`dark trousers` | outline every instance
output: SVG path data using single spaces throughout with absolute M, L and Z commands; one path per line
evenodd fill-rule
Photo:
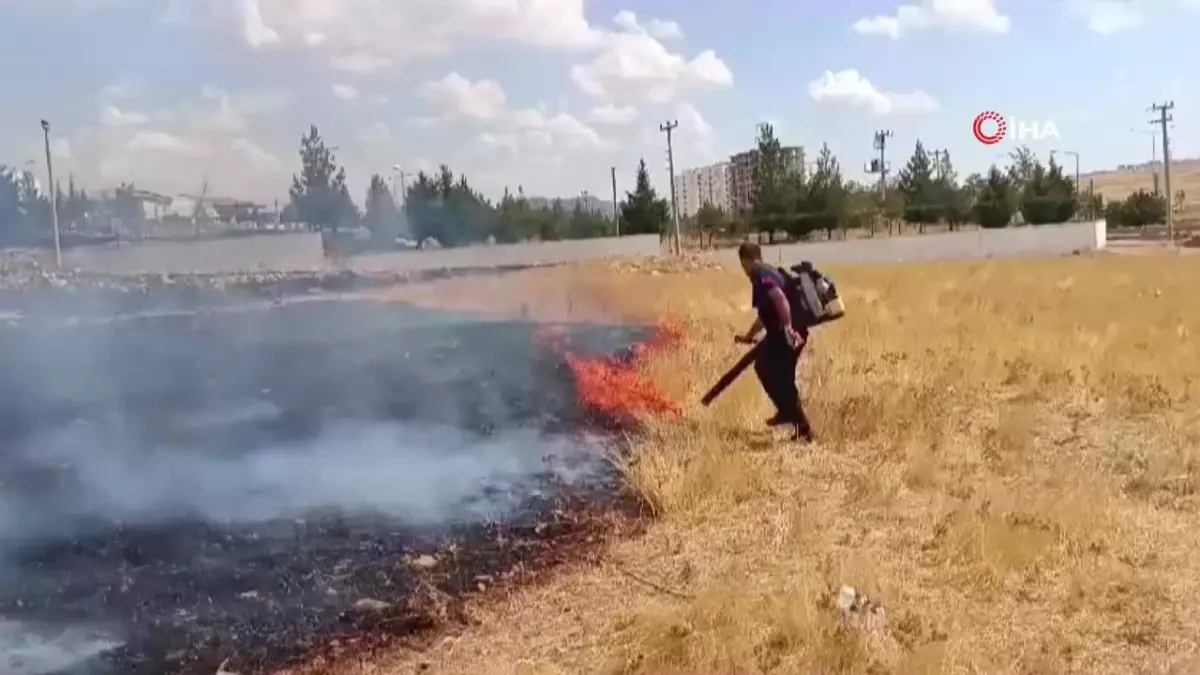
M 765 392 L 776 408 L 781 419 L 795 424 L 801 434 L 811 434 L 811 427 L 802 405 L 796 381 L 796 370 L 800 356 L 807 342 L 803 343 L 798 349 L 791 348 L 783 336 L 767 335 L 754 363 L 755 372 Z

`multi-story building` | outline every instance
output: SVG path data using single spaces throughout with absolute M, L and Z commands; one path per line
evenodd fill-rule
M 681 218 L 695 216 L 706 203 L 729 212 L 727 164 L 719 163 L 714 165 L 686 170 L 674 179 L 675 197 L 678 203 L 679 214 Z
M 731 213 L 740 213 L 748 211 L 752 208 L 756 184 L 756 171 L 759 155 L 757 148 L 731 156 L 727 176 L 727 190 Z M 782 147 L 785 167 L 803 176 L 805 169 L 805 150 L 799 146 Z

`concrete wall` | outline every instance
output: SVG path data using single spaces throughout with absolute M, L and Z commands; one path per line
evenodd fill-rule
M 612 257 L 639 257 L 659 255 L 662 251 L 659 235 L 653 234 L 594 239 L 518 244 L 481 245 L 447 249 L 406 251 L 354 256 L 348 264 L 356 270 L 369 272 L 386 270 L 415 271 L 445 268 L 467 268 L 546 264 L 593 260 Z
M 983 229 L 959 232 L 826 242 L 785 244 L 763 247 L 764 260 L 778 264 L 809 260 L 817 264 L 857 264 L 914 262 L 944 260 L 975 260 L 993 257 L 1010 257 L 1032 255 L 1059 255 L 1103 249 L 1107 246 L 1105 220 L 1094 222 L 987 230 Z M 735 250 L 723 250 L 711 254 L 727 258 L 731 264 L 737 255 Z
M 129 242 L 102 246 L 70 249 L 63 252 L 64 266 L 91 272 L 120 274 L 141 273 L 224 273 L 263 270 L 288 271 L 303 271 L 323 269 L 325 261 L 320 233 L 283 233 L 244 236 L 222 239 L 179 241 L 162 240 Z M 53 264 L 53 250 L 42 255 L 46 264 Z

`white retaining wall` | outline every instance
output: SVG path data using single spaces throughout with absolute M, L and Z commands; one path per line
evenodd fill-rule
M 355 256 L 349 264 L 356 270 L 369 272 L 389 270 L 402 271 L 417 271 L 446 268 L 473 268 L 549 264 L 593 260 L 614 257 L 643 257 L 659 255 L 662 251 L 659 235 L 650 234 L 580 240 L 511 244 L 479 245 L 455 248 L 393 252 Z
M 993 257 L 1012 257 L 1032 255 L 1061 255 L 1098 250 L 1106 247 L 1106 223 L 1102 220 L 1094 222 L 988 229 L 921 235 L 911 235 L 842 241 L 784 244 L 763 247 L 764 260 L 774 264 L 792 263 L 808 260 L 818 264 L 857 264 L 914 262 L 945 260 L 975 260 Z M 734 261 L 736 250 L 725 250 L 712 253 Z
M 63 250 L 63 263 L 67 268 L 99 273 L 122 274 L 145 273 L 231 273 L 264 270 L 279 271 L 300 271 L 319 270 L 326 266 L 320 233 L 284 233 L 241 236 L 218 239 L 137 241 Z M 54 251 L 42 253 L 44 264 L 53 265 Z

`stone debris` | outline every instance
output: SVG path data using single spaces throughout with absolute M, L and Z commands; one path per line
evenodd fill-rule
M 886 625 L 886 612 L 885 608 L 864 594 L 849 586 L 842 586 L 838 594 L 837 606 L 844 620 L 851 626 L 864 631 L 875 632 L 881 631 Z
M 381 612 L 389 609 L 393 606 L 389 603 L 375 599 L 365 598 L 357 601 L 354 605 L 354 610 L 362 612 Z

